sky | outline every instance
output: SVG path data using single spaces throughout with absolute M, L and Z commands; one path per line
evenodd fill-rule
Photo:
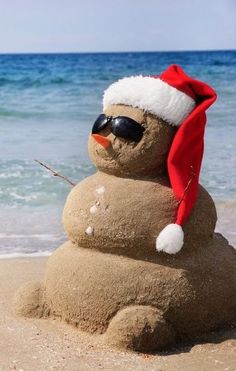
M 89 52 L 124 51 L 147 51 L 236 49 L 236 0 L 0 0 L 0 53 L 51 52 Z

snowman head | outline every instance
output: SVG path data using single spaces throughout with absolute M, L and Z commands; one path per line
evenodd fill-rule
M 155 115 L 140 108 L 121 104 L 111 104 L 104 108 L 103 114 L 99 115 L 93 126 L 89 140 L 89 152 L 91 159 L 98 169 L 107 173 L 120 176 L 155 176 L 165 171 L 167 158 L 171 143 L 176 131 L 176 128 L 167 124 L 163 119 L 159 118 Z
M 166 169 L 166 163 L 172 140 L 178 128 L 196 106 L 196 97 L 191 87 L 192 80 L 183 72 L 179 66 L 172 65 L 159 76 L 133 76 L 123 78 L 112 84 L 105 90 L 103 100 L 103 112 L 95 121 L 89 141 L 89 152 L 92 160 L 99 170 L 112 174 L 122 176 L 155 176 L 162 172 Z

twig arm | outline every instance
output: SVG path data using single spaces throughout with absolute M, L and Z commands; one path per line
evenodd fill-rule
M 43 167 L 50 171 L 53 175 L 53 176 L 58 177 L 64 180 L 70 184 L 70 185 L 74 187 L 76 184 L 74 183 L 69 179 L 63 175 L 57 172 L 56 172 L 48 166 L 40 161 L 36 159 L 35 158 L 35 162 L 36 162 Z

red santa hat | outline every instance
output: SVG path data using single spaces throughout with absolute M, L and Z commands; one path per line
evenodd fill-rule
M 124 78 L 111 85 L 104 93 L 103 105 L 104 109 L 112 104 L 121 104 L 133 106 L 154 114 L 164 120 L 169 124 L 178 127 L 168 155 L 167 166 L 170 181 L 173 192 L 178 202 L 175 223 L 168 224 L 160 233 L 156 240 L 156 247 L 157 251 L 163 251 L 170 254 L 175 254 L 182 248 L 184 241 L 184 235 L 182 227 L 190 214 L 198 196 L 199 177 L 203 153 L 204 143 L 204 132 L 206 121 L 206 116 L 205 111 L 216 99 L 216 93 L 212 88 L 203 82 L 190 77 L 177 65 L 172 65 L 159 76 L 137 76 Z

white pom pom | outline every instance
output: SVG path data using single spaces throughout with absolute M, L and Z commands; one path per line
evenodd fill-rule
M 169 254 L 175 254 L 180 251 L 183 245 L 184 241 L 184 235 L 183 230 L 181 226 L 177 224 L 169 224 L 162 230 L 156 240 L 156 250 L 159 251 L 163 251 Z

